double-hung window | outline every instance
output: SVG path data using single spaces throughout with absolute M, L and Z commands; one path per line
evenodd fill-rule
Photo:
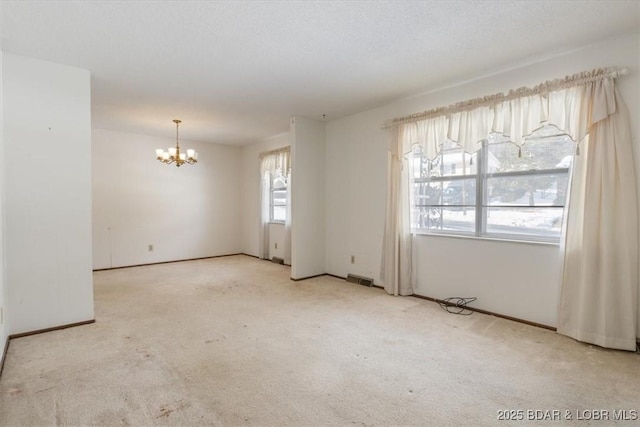
M 559 242 L 575 143 L 555 127 L 547 125 L 525 138 L 524 144 L 520 147 L 511 142 L 508 137 L 492 133 L 483 141 L 479 150 L 472 154 L 466 153 L 454 142 L 446 141 L 435 159 L 427 159 L 420 148 L 415 149 L 410 163 L 412 183 L 412 203 L 411 216 L 412 228 L 418 232 L 467 235 L 471 236 Z
M 272 174 L 270 189 L 270 221 L 276 223 L 283 223 L 286 221 L 287 209 L 287 192 L 288 194 L 286 177 L 280 173 Z

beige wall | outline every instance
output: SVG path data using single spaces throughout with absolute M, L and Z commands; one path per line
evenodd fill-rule
M 93 268 L 97 269 L 223 255 L 242 252 L 241 225 L 242 197 L 241 148 L 222 145 L 181 141 L 181 148 L 195 148 L 199 155 L 197 165 L 165 165 L 155 160 L 155 149 L 175 146 L 173 123 L 168 122 L 166 138 L 97 129 L 93 130 L 92 168 L 93 172 Z
M 2 62 L 2 88 L 3 146 L 5 158 L 24 159 L 16 162 L 5 162 L 3 169 L 4 217 L 3 231 L 6 275 L 8 333 L 12 334 L 30 331 L 93 319 L 93 289 L 91 269 L 91 152 L 90 73 L 86 70 L 5 53 Z

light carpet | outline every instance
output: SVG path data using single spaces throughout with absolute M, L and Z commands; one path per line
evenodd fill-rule
M 65 425 L 249 425 L 272 426 L 373 425 L 478 426 L 511 425 L 639 425 L 632 415 L 640 409 L 640 354 L 606 350 L 577 342 L 543 329 L 485 315 L 457 316 L 444 312 L 437 304 L 412 297 L 393 297 L 376 288 L 367 288 L 327 276 L 294 283 L 289 279 L 290 268 L 245 256 L 235 256 L 212 259 L 94 272 L 96 323 L 12 340 L 0 384 L 0 425 L 13 426 Z M 559 420 L 535 421 L 544 414 L 526 411 L 561 411 Z M 593 419 L 594 410 L 609 411 L 609 420 Z M 523 420 L 498 420 L 505 410 L 514 410 L 506 416 Z M 613 421 L 625 414 L 628 421 Z

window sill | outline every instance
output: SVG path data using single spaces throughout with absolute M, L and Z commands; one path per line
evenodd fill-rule
M 269 221 L 268 224 L 279 225 L 285 225 L 285 221 Z
M 515 238 L 484 236 L 475 236 L 459 234 L 435 233 L 431 233 L 420 231 L 413 231 L 412 229 L 411 234 L 417 236 L 421 236 L 441 238 L 450 238 L 471 240 L 478 241 L 488 241 L 506 243 L 531 245 L 540 246 L 559 247 L 561 243 L 539 240 L 522 240 Z

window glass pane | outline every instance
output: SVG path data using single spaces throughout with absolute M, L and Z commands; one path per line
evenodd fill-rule
M 437 225 L 432 221 L 432 217 L 429 213 L 431 208 L 424 206 L 413 206 L 411 210 L 411 227 L 415 229 L 420 229 L 427 230 Z
M 568 182 L 568 173 L 517 176 L 495 177 L 487 178 L 487 204 L 493 206 L 563 206 L 565 202 Z
M 478 153 L 467 154 L 456 143 L 448 141 L 443 144 L 439 153 L 433 160 L 427 160 L 419 147 L 414 150 L 410 163 L 410 173 L 413 179 L 411 224 L 413 228 L 434 231 L 469 233 L 486 233 L 490 235 L 535 240 L 559 240 L 563 216 L 563 207 L 566 201 L 570 167 L 572 163 L 575 144 L 568 136 L 553 126 L 545 125 L 525 138 L 524 146 L 519 147 L 510 141 L 508 135 L 490 134 Z M 487 223 L 475 224 L 477 209 L 483 209 L 482 220 Z M 476 200 L 476 188 L 482 184 L 482 199 Z M 487 175 L 478 175 L 478 170 L 483 170 Z
M 570 167 L 574 152 L 575 144 L 570 137 L 562 133 L 554 127 L 547 125 L 527 137 L 521 148 L 509 141 L 508 137 L 496 134 L 491 134 L 488 139 L 487 169 L 488 173 L 566 168 Z
M 280 176 L 275 177 L 272 184 L 272 188 L 275 189 L 281 189 L 286 188 L 286 179 L 284 176 L 280 175 Z
M 411 157 L 410 163 L 411 167 L 411 174 L 414 179 L 426 178 L 428 173 L 428 161 L 426 157 L 423 153 L 421 147 L 415 147 Z
M 414 182 L 413 200 L 413 204 L 417 206 L 437 205 L 440 204 L 441 196 L 442 191 L 440 183 L 435 183 L 427 181 L 420 182 Z
M 487 233 L 498 234 L 506 234 L 524 237 L 525 238 L 537 237 L 545 239 L 558 240 L 560 237 L 563 215 L 563 209 L 559 207 L 527 208 L 501 207 L 487 207 L 486 210 L 486 216 L 487 220 L 486 229 Z
M 445 181 L 423 181 L 414 183 L 414 202 L 416 206 L 439 205 L 451 205 L 456 206 L 471 205 L 475 205 L 476 201 L 476 178 L 464 179 Z
M 272 204 L 277 205 L 286 205 L 287 197 L 287 192 L 285 191 L 280 190 L 276 190 L 272 192 Z
M 278 222 L 284 222 L 286 218 L 287 194 L 286 179 L 283 175 L 278 175 L 272 180 L 271 201 L 271 221 Z
M 442 182 L 442 198 L 441 200 L 443 205 L 460 205 L 458 206 L 472 205 L 472 206 L 476 204 L 476 181 L 474 177 L 473 179 L 465 179 L 450 181 L 446 181 Z
M 447 142 L 442 145 L 441 151 L 432 161 L 426 160 L 426 170 L 423 166 L 420 176 L 433 178 L 440 177 L 452 176 L 473 175 L 477 173 L 477 153 L 470 154 L 464 152 L 459 145 L 452 142 Z
M 272 221 L 280 221 L 284 222 L 286 219 L 286 206 L 273 206 L 272 217 Z
M 424 207 L 415 207 L 412 216 L 413 220 L 412 224 L 413 228 L 426 229 L 437 231 L 448 231 L 470 233 L 475 232 L 475 207 Z

